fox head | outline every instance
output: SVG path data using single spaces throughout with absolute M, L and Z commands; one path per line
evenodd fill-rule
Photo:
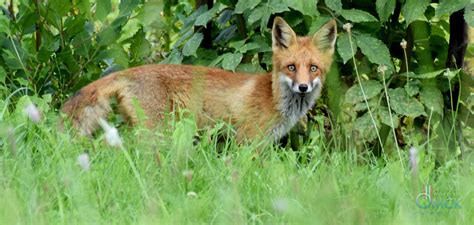
M 295 33 L 287 23 L 280 17 L 276 17 L 273 24 L 272 33 L 273 70 L 274 81 L 288 86 L 291 91 L 302 94 L 310 93 L 321 88 L 324 77 L 323 76 L 327 71 L 331 65 L 333 56 L 337 32 L 336 24 L 335 20 L 331 20 L 321 28 L 311 37 L 297 37 Z

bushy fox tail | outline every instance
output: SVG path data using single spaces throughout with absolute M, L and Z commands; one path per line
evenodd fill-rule
M 99 121 L 106 118 L 106 117 L 112 110 L 110 103 L 111 98 L 116 97 L 120 113 L 124 115 L 127 119 L 133 120 L 135 118 L 131 97 L 127 95 L 126 86 L 126 82 L 118 80 L 116 75 L 113 74 L 96 81 L 84 87 L 80 90 L 63 105 L 62 111 L 67 114 L 67 115 L 72 122 L 73 126 L 78 129 L 82 135 L 91 135 L 99 125 Z

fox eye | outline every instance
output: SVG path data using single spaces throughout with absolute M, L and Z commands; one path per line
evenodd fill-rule
M 311 65 L 310 70 L 312 72 L 316 72 L 318 68 L 316 65 Z
M 294 72 L 296 69 L 295 65 L 293 64 L 289 65 L 288 66 L 288 70 L 292 72 Z

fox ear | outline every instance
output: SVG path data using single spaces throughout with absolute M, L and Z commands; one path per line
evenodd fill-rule
M 322 51 L 324 52 L 329 51 L 334 51 L 335 41 L 336 43 L 337 29 L 336 22 L 335 20 L 331 20 L 322 27 L 319 31 L 315 33 L 312 40 L 314 45 Z
M 295 33 L 287 23 L 280 17 L 276 17 L 274 20 L 272 31 L 272 48 L 274 49 L 278 49 L 287 48 L 292 45 L 296 44 L 297 38 Z

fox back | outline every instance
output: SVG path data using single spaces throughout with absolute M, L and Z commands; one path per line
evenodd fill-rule
M 146 124 L 150 127 L 155 126 L 163 117 L 165 112 L 172 112 L 181 108 L 186 108 L 195 115 L 199 127 L 210 126 L 220 119 L 235 126 L 237 139 L 240 141 L 258 136 L 271 136 L 272 139 L 277 140 L 286 134 L 295 124 L 314 105 L 315 101 L 320 95 L 325 76 L 332 62 L 337 31 L 335 20 L 330 21 L 311 37 L 298 37 L 288 24 L 281 17 L 275 17 L 272 31 L 273 71 L 266 74 L 250 74 L 236 73 L 213 68 L 185 65 L 147 65 L 116 72 L 89 84 L 80 90 L 64 104 L 63 110 L 71 119 L 74 126 L 84 135 L 91 135 L 101 121 L 111 112 L 110 99 L 114 96 L 117 100 L 119 112 L 132 124 L 138 122 L 133 102 L 135 98 L 147 116 Z

